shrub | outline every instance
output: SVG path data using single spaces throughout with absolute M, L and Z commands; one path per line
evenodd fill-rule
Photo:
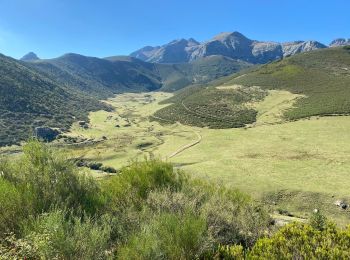
M 101 207 L 103 202 L 99 187 L 95 181 L 83 174 L 79 173 L 77 168 L 61 154 L 53 151 L 47 146 L 37 141 L 33 140 L 28 142 L 23 148 L 24 155 L 18 160 L 11 163 L 4 163 L 0 164 L 0 169 L 3 173 L 3 178 L 13 183 L 21 192 L 25 193 L 31 197 L 33 203 L 34 211 L 38 213 L 49 210 L 54 205 L 63 208 L 73 209 L 77 212 L 86 212 L 93 214 Z
M 207 202 L 203 205 L 201 214 L 203 218 L 207 220 L 208 226 L 208 230 L 212 239 L 218 244 L 224 245 L 241 244 L 245 247 L 249 247 L 253 245 L 256 240 L 264 234 L 268 230 L 270 222 L 270 218 L 266 211 L 252 203 L 249 197 L 237 191 L 224 189 L 218 189 L 210 197 Z
M 162 162 L 158 160 L 150 160 L 143 162 L 135 162 L 129 167 L 123 168 L 119 174 L 108 179 L 104 184 L 104 189 L 108 196 L 111 209 L 117 211 L 121 208 L 126 208 L 132 205 L 141 208 L 149 193 L 154 190 L 163 189 L 169 189 L 173 191 L 179 190 L 186 180 L 186 176 L 182 172 L 174 170 L 172 165 L 169 163 Z
M 232 259 L 233 260 L 241 260 L 245 259 L 245 253 L 244 248 L 240 245 L 230 245 L 232 246 L 227 245 L 225 246 L 219 245 L 217 249 L 212 251 L 205 254 L 203 258 L 206 259 L 212 259 L 217 260 L 221 259 L 228 260 Z
M 108 166 L 105 166 L 101 167 L 101 170 L 107 173 L 117 173 L 117 170 L 115 168 Z
M 21 239 L 16 239 L 15 236 L 11 235 L 0 241 L 0 258 L 5 257 L 8 259 L 102 259 L 106 258 L 106 253 L 109 245 L 108 243 L 110 236 L 110 223 L 109 218 L 102 218 L 98 223 L 90 218 L 80 219 L 75 217 L 71 218 L 66 217 L 70 214 L 61 210 L 57 210 L 39 216 L 27 224 L 26 235 Z
M 0 237 L 4 236 L 6 232 L 9 233 L 14 231 L 18 231 L 21 222 L 25 217 L 28 214 L 27 210 L 27 206 L 23 198 L 21 193 L 17 190 L 15 186 L 9 182 L 5 180 L 0 176 Z
M 270 238 L 265 238 L 258 240 L 249 254 L 248 259 L 350 259 L 350 228 L 344 230 L 340 230 L 333 224 L 328 222 L 323 230 L 319 230 L 308 224 L 302 223 L 294 223 L 284 226 L 275 234 Z
M 187 213 L 183 215 L 178 215 L 165 213 L 159 216 L 143 228 L 140 233 L 138 233 L 131 237 L 128 243 L 118 251 L 118 257 L 121 259 L 195 259 L 201 255 L 205 244 L 204 240 L 206 231 L 206 225 L 205 220 L 190 213 Z

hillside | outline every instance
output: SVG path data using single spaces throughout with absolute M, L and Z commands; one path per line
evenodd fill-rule
M 149 91 L 155 90 L 161 88 L 161 80 L 157 74 L 153 64 L 148 64 L 136 59 L 129 60 L 121 59 L 102 59 L 70 53 L 51 60 L 42 60 L 31 63 L 32 66 L 44 73 L 48 76 L 53 78 L 58 82 L 100 98 L 106 98 L 110 96 L 114 93 Z
M 167 102 L 173 104 L 156 112 L 154 118 L 162 122 L 174 122 L 178 121 L 185 124 L 199 126 L 208 126 L 212 128 L 240 127 L 256 121 L 257 105 L 253 105 L 263 101 L 265 96 L 275 93 L 270 99 L 277 98 L 279 94 L 270 90 L 288 91 L 291 95 L 286 100 L 291 102 L 288 109 L 284 109 L 282 117 L 288 120 L 293 120 L 313 116 L 341 114 L 346 115 L 350 113 L 350 51 L 349 47 L 341 47 L 314 51 L 293 56 L 269 64 L 251 68 L 243 72 L 210 83 L 205 87 L 196 86 L 188 87 L 176 93 L 174 97 L 170 98 Z M 293 98 L 293 94 L 298 97 L 297 99 Z
M 175 91 L 192 84 L 201 84 L 209 82 L 215 79 L 223 77 L 242 70 L 248 68 L 252 66 L 252 64 L 239 60 L 235 60 L 230 58 L 219 55 L 215 55 L 207 57 L 189 63 L 173 64 L 155 64 L 156 67 L 162 80 L 163 85 L 161 89 L 163 91 Z
M 268 41 L 259 41 L 250 39 L 238 32 L 224 32 L 226 33 L 221 33 L 206 41 L 200 43 L 193 39 L 185 39 L 175 40 L 161 46 L 151 47 L 153 46 L 147 46 L 130 54 L 130 56 L 135 57 L 147 62 L 166 63 L 181 63 L 194 61 L 206 57 L 214 55 L 220 55 L 256 64 L 261 64 L 282 58 L 287 56 L 322 48 L 328 47 L 316 41 L 297 41 L 284 43 L 280 43 Z
M 108 57 L 104 59 L 92 57 L 88 57 L 76 54 L 67 54 L 58 58 L 47 60 L 41 60 L 29 63 L 32 66 L 48 76 L 61 83 L 100 98 L 105 98 L 109 97 L 114 93 L 151 91 L 161 89 L 164 91 L 172 91 L 177 90 L 194 83 L 205 83 L 220 77 L 229 75 L 240 70 L 252 66 L 249 63 L 220 56 L 210 56 L 192 63 L 170 64 L 161 64 L 145 62 L 136 58 L 123 56 Z
M 28 138 L 32 133 L 34 127 L 39 126 L 47 126 L 63 128 L 68 128 L 73 121 L 80 120 L 87 120 L 87 111 L 102 109 L 107 107 L 96 100 L 81 93 L 75 92 L 58 84 L 52 80 L 48 78 L 22 63 L 0 54 L 0 123 L 1 127 L 0 134 L 0 145 L 15 144 Z
M 246 86 L 259 86 L 265 89 L 278 89 L 287 90 L 293 93 L 306 95 L 295 104 L 295 108 L 285 113 L 285 116 L 290 120 L 319 115 L 350 114 L 350 47 L 340 47 L 315 51 L 297 55 L 280 61 L 265 65 L 245 74 L 239 76 L 235 75 L 224 84 L 227 85 L 238 84 Z

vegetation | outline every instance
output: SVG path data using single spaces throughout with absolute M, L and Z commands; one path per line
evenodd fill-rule
M 266 89 L 280 89 L 287 90 L 293 93 L 306 95 L 295 104 L 295 108 L 290 110 L 285 113 L 285 117 L 292 120 L 307 117 L 320 115 L 349 114 L 350 110 L 349 98 L 350 90 L 348 87 L 350 83 L 350 66 L 350 50 L 346 47 L 332 48 L 319 50 L 296 55 L 273 63 L 261 66 L 245 74 L 235 75 L 228 79 L 225 84 L 240 84 L 246 86 L 260 86 Z
M 168 100 L 172 105 L 157 112 L 155 116 L 163 119 L 158 121 L 171 122 L 178 121 L 185 124 L 203 127 L 208 126 L 214 128 L 220 128 L 241 127 L 248 123 L 255 122 L 256 113 L 254 107 L 247 109 L 229 109 L 232 103 L 241 105 L 243 101 L 237 101 L 237 95 L 227 95 L 226 98 L 221 98 L 221 94 L 228 94 L 214 89 L 241 85 L 243 89 L 249 87 L 258 86 L 265 90 L 284 90 L 300 96 L 292 107 L 283 112 L 284 119 L 293 120 L 312 116 L 343 115 L 350 114 L 349 92 L 350 76 L 349 78 L 350 50 L 346 47 L 319 50 L 300 54 L 264 65 L 244 69 L 240 72 L 231 76 L 222 78 L 203 85 L 196 85 L 185 88 L 177 92 L 175 96 Z M 248 90 L 244 102 L 252 101 Z M 210 99 L 216 104 L 210 104 Z M 238 114 L 238 118 L 234 116 Z
M 1 128 L 0 133 L 0 146 L 11 144 L 16 144 L 32 135 L 34 128 L 40 126 L 47 126 L 68 129 L 74 120 L 88 120 L 87 116 L 88 112 L 101 109 L 109 109 L 106 105 L 101 104 L 98 100 L 89 97 L 82 93 L 78 93 L 56 83 L 49 78 L 42 75 L 36 71 L 11 58 L 1 55 L 0 56 L 0 124 Z
M 272 91 L 278 94 L 268 95 L 261 104 L 265 106 L 253 108 L 258 110 L 257 123 L 254 127 L 230 129 L 211 129 L 191 127 L 179 124 L 161 124 L 149 121 L 148 117 L 167 104 L 157 103 L 173 95 L 169 93 L 131 94 L 122 94 L 108 101 L 116 110 L 109 112 L 101 111 L 90 113 L 90 129 L 84 129 L 75 124 L 71 131 L 72 135 L 98 140 L 107 135 L 107 140 L 95 144 L 67 148 L 67 152 L 75 158 L 81 157 L 119 169 L 130 164 L 130 158 L 137 158 L 141 160 L 145 157 L 166 158 L 177 166 L 199 179 L 206 179 L 213 183 L 221 183 L 229 187 L 236 187 L 268 205 L 273 211 L 291 214 L 296 218 L 309 218 L 310 213 L 316 208 L 321 210 L 328 217 L 341 226 L 346 226 L 349 222 L 348 210 L 342 210 L 334 204 L 339 199 L 349 204 L 350 198 L 348 192 L 349 181 L 347 177 L 350 167 L 350 161 L 347 155 L 350 151 L 348 144 L 350 140 L 350 121 L 348 117 L 324 117 L 285 123 L 280 116 L 284 110 L 285 101 L 296 96 L 288 92 Z M 183 147 L 198 140 L 197 133 L 202 137 L 200 142 L 170 158 L 168 157 Z M 105 175 L 99 172 L 91 172 L 93 176 L 100 178 Z M 140 144 L 154 143 L 150 146 L 140 149 Z M 274 124 L 275 114 L 282 123 Z M 284 222 L 284 216 L 277 214 L 277 218 Z M 124 127 L 127 118 L 132 126 Z M 120 127 L 116 128 L 117 123 Z
M 201 88 L 193 86 L 181 92 L 173 98 L 169 99 L 168 102 L 176 102 L 171 105 L 159 110 L 154 114 L 153 119 L 163 122 L 172 123 L 179 122 L 188 125 L 192 125 L 201 127 L 220 128 L 227 128 L 242 127 L 248 124 L 255 122 L 257 113 L 254 109 L 250 108 L 246 103 L 260 101 L 266 96 L 266 92 L 258 88 L 228 88 L 222 89 L 210 87 L 206 88 Z
M 35 259 L 59 258 L 100 259 L 116 254 L 122 260 L 125 256 L 146 258 L 150 256 L 173 258 L 183 257 L 190 258 L 200 255 L 219 244 L 240 243 L 249 246 L 269 228 L 269 217 L 263 209 L 256 205 L 246 196 L 238 192 L 224 189 L 188 179 L 184 173 L 174 170 L 170 164 L 157 161 L 136 162 L 116 176 L 98 183 L 79 172 L 70 162 L 37 141 L 31 141 L 24 148 L 24 156 L 13 162 L 1 161 L 1 194 L 7 194 L 12 199 L 0 204 L 5 210 L 0 211 L 1 243 L 0 252 L 3 257 Z M 216 209 L 219 199 L 222 212 Z M 18 205 L 25 200 L 24 207 Z M 247 219 L 247 212 L 253 213 Z
M 227 75 L 250 66 L 250 64 L 218 56 L 208 58 L 188 64 L 155 64 L 144 62 L 134 58 L 120 58 L 114 57 L 106 59 L 102 59 L 74 54 L 66 54 L 59 58 L 48 60 L 35 60 L 28 62 L 20 62 L 6 56 L 0 55 L 0 115 L 0 146 L 17 144 L 31 136 L 34 128 L 45 126 L 61 128 L 67 130 L 73 121 L 86 120 L 88 112 L 103 109 L 109 110 L 107 106 L 97 100 L 106 99 L 116 93 L 150 91 L 161 89 L 167 91 L 173 91 L 194 83 L 200 83 L 207 82 L 219 77 Z
M 235 60 L 230 58 L 218 55 L 212 55 L 214 56 L 205 57 L 201 59 L 194 61 L 190 63 L 172 64 L 155 64 L 156 67 L 162 79 L 163 85 L 161 89 L 163 91 L 169 91 L 171 92 L 176 91 L 193 84 L 203 84 L 232 74 L 241 70 L 243 70 L 252 66 L 252 64 L 239 60 Z
M 98 182 L 89 178 L 59 153 L 36 141 L 30 141 L 24 148 L 24 155 L 13 161 L 2 160 L 0 166 L 0 201 L 0 259 L 112 259 L 260 259 L 329 258 L 345 259 L 349 256 L 350 230 L 340 230 L 326 219 L 317 211 L 311 219 L 310 224 L 298 223 L 287 225 L 274 234 L 271 220 L 265 209 L 237 190 L 228 189 L 196 180 L 189 179 L 185 173 L 173 169 L 171 164 L 155 160 L 134 163 L 115 176 Z

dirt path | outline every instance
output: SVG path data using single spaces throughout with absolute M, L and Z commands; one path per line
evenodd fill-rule
M 170 154 L 170 155 L 165 158 L 168 159 L 172 158 L 186 150 L 200 143 L 202 139 L 202 136 L 197 132 L 191 129 L 192 132 L 197 136 L 197 140 L 188 144 L 185 145 L 181 147 L 174 152 Z M 151 117 L 171 123 L 170 121 L 153 115 Z M 178 125 L 183 126 L 185 126 L 179 122 L 177 122 Z M 184 106 L 186 110 L 188 108 Z
M 197 136 L 197 140 L 188 144 L 185 145 L 181 147 L 167 157 L 168 159 L 172 158 L 186 150 L 198 144 L 202 141 L 202 136 L 197 132 L 193 130 L 193 131 L 196 135 Z M 181 125 L 183 124 L 179 123 L 177 123 Z

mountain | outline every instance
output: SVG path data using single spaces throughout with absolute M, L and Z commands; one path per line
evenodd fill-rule
M 61 128 L 66 131 L 73 122 L 79 120 L 88 120 L 87 116 L 89 111 L 109 108 L 97 100 L 111 97 L 114 93 L 151 91 L 155 90 L 174 91 L 195 83 L 204 83 L 220 77 L 229 75 L 242 69 L 252 67 L 249 63 L 235 60 L 222 56 L 210 56 L 190 63 L 166 64 L 149 63 L 129 56 L 116 56 L 103 59 L 70 53 L 54 59 L 42 60 L 19 61 L 0 54 L 0 146 L 10 144 L 16 144 L 28 138 L 35 128 L 45 126 Z
M 42 60 L 29 63 L 29 65 L 43 73 L 49 77 L 54 78 L 57 82 L 99 98 L 106 98 L 115 93 L 128 92 L 133 92 L 150 91 L 158 89 L 162 86 L 161 81 L 153 64 L 144 62 L 135 58 L 129 59 L 118 57 L 103 59 L 93 57 L 89 57 L 73 53 L 69 53 L 57 58 L 48 60 Z
M 160 89 L 166 91 L 173 91 L 195 83 L 204 83 L 220 77 L 229 75 L 240 70 L 252 66 L 249 63 L 235 60 L 221 56 L 216 56 L 208 57 L 189 63 L 165 64 L 153 63 L 145 62 L 136 58 L 127 56 L 119 56 L 109 57 L 102 59 L 92 57 L 88 57 L 77 54 L 67 54 L 58 58 L 47 60 L 41 60 L 27 63 L 28 65 L 60 83 L 99 98 L 106 98 L 115 93 L 128 92 L 132 92 L 151 91 Z
M 39 60 L 39 57 L 33 52 L 29 52 L 20 59 L 22 61 L 32 61 Z
M 191 86 L 178 91 L 175 96 L 166 101 L 172 104 L 156 112 L 155 119 L 160 118 L 164 121 L 174 122 L 178 121 L 184 124 L 199 126 L 207 126 L 213 128 L 219 128 L 240 127 L 255 121 L 256 112 L 249 104 L 251 100 L 261 100 L 268 94 L 268 90 L 285 90 L 295 94 L 303 95 L 304 97 L 297 100 L 291 109 L 285 111 L 283 117 L 288 120 L 295 120 L 315 116 L 338 115 L 350 115 L 350 46 L 342 47 L 323 49 L 302 53 L 267 64 L 253 67 L 245 71 L 209 83 L 203 86 Z M 249 102 L 246 107 L 243 102 Z
M 329 45 L 330 47 L 334 47 L 345 46 L 350 45 L 350 39 L 340 38 L 333 40 Z
M 172 92 L 193 84 L 203 84 L 224 76 L 227 76 L 235 72 L 248 68 L 252 66 L 250 63 L 238 60 L 231 59 L 231 58 L 219 55 L 214 55 L 206 57 L 188 63 L 170 64 L 154 64 L 159 74 L 162 79 L 163 84 L 161 90 L 164 91 L 168 91 Z
M 296 94 L 302 94 L 306 98 L 299 99 L 294 108 L 285 113 L 285 117 L 292 120 L 306 117 L 339 114 L 350 114 L 350 46 L 345 47 L 328 48 L 300 54 L 286 58 L 280 61 L 264 65 L 240 76 L 232 76 L 232 79 L 225 82 L 228 84 L 237 84 L 247 86 L 259 86 L 265 89 L 280 89 L 289 91 Z
M 20 141 L 25 140 L 30 136 L 35 127 L 42 126 L 57 127 L 67 129 L 71 123 L 77 120 L 87 120 L 88 111 L 92 111 L 102 109 L 109 109 L 97 100 L 81 92 L 78 92 L 64 86 L 34 69 L 25 62 L 21 62 L 6 56 L 0 54 L 0 145 L 13 144 L 18 144 Z
M 238 32 L 227 32 L 216 35 L 213 39 L 200 43 L 192 39 L 187 40 L 183 39 L 174 41 L 164 45 L 155 47 L 148 46 L 141 49 L 130 54 L 130 56 L 135 57 L 148 62 L 167 63 L 182 63 L 196 60 L 213 55 L 220 55 L 256 64 L 263 64 L 283 57 L 321 48 L 325 48 L 328 47 L 316 41 L 299 41 L 288 43 L 267 42 L 252 40 Z
M 283 43 L 282 46 L 283 56 L 285 57 L 293 55 L 300 53 L 306 52 L 318 49 L 326 48 L 327 46 L 324 45 L 316 41 L 293 41 L 295 42 L 291 42 Z
M 146 61 L 150 62 L 159 63 L 180 63 L 189 61 L 189 57 L 191 52 L 200 44 L 192 38 L 187 40 L 185 39 L 175 40 L 171 42 L 160 47 L 159 46 L 155 47 L 148 46 L 130 54 L 130 56 Z

